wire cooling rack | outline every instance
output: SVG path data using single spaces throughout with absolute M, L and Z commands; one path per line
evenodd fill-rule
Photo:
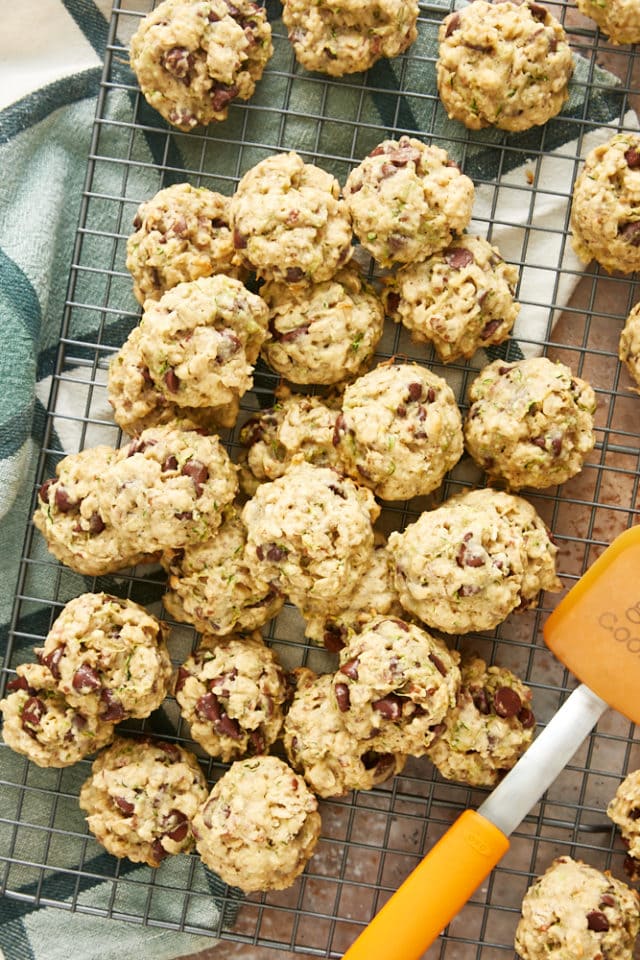
M 137 205 L 161 187 L 184 180 L 230 194 L 242 173 L 268 154 L 292 148 L 344 180 L 349 170 L 382 138 L 407 133 L 446 147 L 475 181 L 479 198 L 473 227 L 509 248 L 501 252 L 520 267 L 522 313 L 513 342 L 500 354 L 509 358 L 539 352 L 562 360 L 593 384 L 598 394 L 597 444 L 582 473 L 566 484 L 529 497 L 555 533 L 563 585 L 570 586 L 618 532 L 638 521 L 640 403 L 617 359 L 617 340 L 627 313 L 640 296 L 633 278 L 603 274 L 594 264 L 584 272 L 570 253 L 567 206 L 579 162 L 594 138 L 638 124 L 630 109 L 640 101 L 640 78 L 631 47 L 612 48 L 569 5 L 548 5 L 566 26 L 574 52 L 581 55 L 569 108 L 545 126 L 516 136 L 488 130 L 473 134 L 445 118 L 433 86 L 436 30 L 449 5 L 421 4 L 419 41 L 404 58 L 378 64 L 369 73 L 331 81 L 296 66 L 276 4 L 267 4 L 274 29 L 275 55 L 251 103 L 233 105 L 227 122 L 185 135 L 169 129 L 141 97 L 127 63 L 127 42 L 152 0 L 122 0 L 114 5 L 51 398 L 38 480 L 50 475 L 62 454 L 104 442 L 117 445 L 122 440 L 109 415 L 105 387 L 107 362 L 140 317 L 124 265 L 126 240 Z M 4 894 L 30 907 L 44 905 L 327 957 L 338 957 L 464 807 L 479 805 L 485 792 L 443 781 L 426 759 L 410 761 L 404 773 L 383 787 L 322 803 L 323 833 L 318 849 L 303 876 L 287 892 L 243 898 L 206 873 L 196 856 L 169 859 L 156 871 L 106 856 L 87 831 L 76 799 L 90 762 L 61 771 L 41 770 L 2 746 L 3 807 L 0 822 L 0 877 Z M 623 877 L 624 849 L 603 812 L 623 775 L 640 764 L 632 725 L 610 712 L 513 837 L 511 851 L 425 956 L 450 960 L 499 960 L 513 956 L 513 936 L 521 900 L 529 883 L 560 853 L 575 856 Z M 54 563 L 30 527 L 26 536 L 4 680 L 41 642 L 62 605 L 84 590 L 99 589 L 129 596 L 160 614 L 164 579 L 160 569 L 140 568 L 91 581 Z M 531 684 L 538 723 L 545 724 L 575 684 L 542 643 L 541 626 L 558 597 L 543 596 L 537 609 L 510 618 L 495 631 L 460 638 L 459 645 L 516 671 Z M 305 644 L 301 619 L 288 606 L 265 633 L 287 667 L 304 662 L 320 671 L 334 668 L 328 653 Z M 443 367 L 429 350 L 414 347 L 401 329 L 388 326 L 379 356 L 411 356 L 449 379 L 464 410 L 467 386 L 488 357 Z M 425 507 L 483 478 L 463 460 L 434 498 L 384 508 L 383 528 L 401 528 Z M 141 726 L 190 745 L 172 700 Z M 276 378 L 259 366 L 254 390 L 244 401 L 242 419 L 270 401 Z M 174 627 L 171 650 L 176 663 L 190 652 L 195 636 L 186 626 Z M 212 782 L 225 767 L 202 758 Z M 227 436 L 231 452 L 237 451 L 237 430 Z

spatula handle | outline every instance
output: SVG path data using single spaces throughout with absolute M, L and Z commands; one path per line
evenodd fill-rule
M 458 818 L 447 832 L 434 846 L 344 955 L 344 960 L 417 960 L 460 910 L 509 848 L 509 839 L 488 820 L 475 811 L 467 810 Z

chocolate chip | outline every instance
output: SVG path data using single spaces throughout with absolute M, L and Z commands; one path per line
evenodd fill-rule
M 217 352 L 216 361 L 219 363 L 227 361 L 241 349 L 241 342 L 239 338 L 229 330 L 225 330 L 222 334 L 217 347 Z
M 187 836 L 189 829 L 189 821 L 181 811 L 176 810 L 172 810 L 169 816 L 177 822 L 177 825 L 171 830 L 165 833 L 164 835 L 176 843 L 183 841 Z
M 196 497 L 200 497 L 202 493 L 203 484 L 209 479 L 209 473 L 207 467 L 199 461 L 195 459 L 191 459 L 186 462 L 182 468 L 182 474 L 190 477 L 194 483 L 195 489 Z
M 123 706 L 119 700 L 109 688 L 104 688 L 100 695 L 100 699 L 103 705 L 103 710 L 101 713 L 101 718 L 106 721 L 117 723 L 124 719 L 125 713 Z
M 28 698 L 23 707 L 21 717 L 23 726 L 26 723 L 32 726 L 38 726 L 42 718 L 46 712 L 46 708 L 44 702 L 38 697 L 33 696 Z
M 614 897 L 608 894 L 603 894 L 600 899 L 601 906 L 605 906 L 616 907 L 616 901 Z
M 210 11 L 207 18 L 209 22 L 219 22 L 221 18 L 220 18 L 216 12 L 212 10 L 213 11 Z
M 193 511 L 184 511 L 175 514 L 177 519 L 182 520 L 189 521 L 193 519 Z
M 481 555 L 470 550 L 469 549 L 466 542 L 462 542 L 456 556 L 456 562 L 458 566 L 462 568 L 466 567 L 477 568 L 481 567 L 485 565 L 485 558 Z
M 249 733 L 249 742 L 252 755 L 260 755 L 266 753 L 266 744 L 265 739 L 259 731 L 255 730 Z
M 247 244 L 247 239 L 240 231 L 236 226 L 233 231 L 233 243 L 235 249 L 242 249 L 246 248 Z
M 17 676 L 6 684 L 6 689 L 11 692 L 19 690 L 30 690 L 29 685 L 25 677 L 21 676 Z
M 624 154 L 625 159 L 629 168 L 634 169 L 640 169 L 640 150 L 637 148 L 631 146 Z
M 358 679 L 358 674 L 359 658 L 353 658 L 348 661 L 339 668 L 340 672 L 356 682 Z
M 214 728 L 219 734 L 229 736 L 231 739 L 238 740 L 242 738 L 242 732 L 238 721 L 230 717 L 223 711 L 219 719 L 214 722 Z
M 43 483 L 40 487 L 38 493 L 41 500 L 46 503 L 48 502 L 48 493 L 50 487 L 55 481 L 52 477 Z
M 543 450 L 547 449 L 546 448 L 546 440 L 544 436 L 537 436 L 539 437 L 532 438 L 530 442 L 537 447 Z
M 177 745 L 163 741 L 151 741 L 156 748 L 168 756 L 172 762 L 180 762 L 182 759 L 182 755 Z
M 494 319 L 486 323 L 481 332 L 481 338 L 486 340 L 493 336 L 498 328 L 500 327 L 502 321 L 498 319 Z
M 385 162 L 381 167 L 379 173 L 381 179 L 386 179 L 392 176 L 397 174 L 398 170 L 397 166 L 390 162 Z
M 179 693 L 183 688 L 187 680 L 191 674 L 188 670 L 181 666 L 178 670 L 175 685 L 175 694 Z
M 368 156 L 371 157 L 379 156 L 388 152 L 390 148 L 389 148 L 388 144 L 383 143 L 379 145 L 370 152 Z
M 155 839 L 151 845 L 151 849 L 153 856 L 154 860 L 158 863 L 164 859 L 168 856 L 168 852 L 163 847 L 160 839 Z
M 469 691 L 474 705 L 480 714 L 487 715 L 490 713 L 490 708 L 486 690 L 483 688 L 475 688 Z
M 142 225 L 142 220 L 141 215 L 137 214 L 134 218 L 132 223 L 134 230 L 139 230 Z
M 558 43 L 557 39 L 554 35 L 549 38 L 549 53 L 555 53 L 557 50 Z
M 162 57 L 162 64 L 166 70 L 178 78 L 183 79 L 187 76 L 193 65 L 194 59 L 192 54 L 184 47 L 176 46 L 167 51 Z
M 266 553 L 266 559 L 272 562 L 279 562 L 287 556 L 287 550 L 275 544 L 269 544 Z
M 444 251 L 444 257 L 449 266 L 453 269 L 460 269 L 475 261 L 473 255 L 467 248 L 461 247 L 450 247 Z
M 443 677 L 447 676 L 447 671 L 441 659 L 436 655 L 430 652 L 429 659 Z
M 160 469 L 164 472 L 173 471 L 177 470 L 178 466 L 178 462 L 176 456 L 170 455 L 165 458 Z
M 326 622 L 323 636 L 323 641 L 325 648 L 331 652 L 337 653 L 345 647 L 346 628 L 339 624 L 331 622 Z
M 56 679 L 60 678 L 59 664 L 65 652 L 66 648 L 66 644 L 60 644 L 52 652 L 42 658 L 42 662 Z
M 500 717 L 507 718 L 518 715 L 522 707 L 522 702 L 516 691 L 509 687 L 503 686 L 496 691 L 493 698 L 495 711 Z
M 396 409 L 396 415 L 401 418 L 403 418 L 407 416 L 407 409 L 405 405 L 404 404 L 400 404 Z
M 285 276 L 286 281 L 290 283 L 297 283 L 303 280 L 305 276 L 305 273 L 303 269 L 299 267 L 290 267 L 286 269 Z
M 389 313 L 393 313 L 397 311 L 401 300 L 400 296 L 398 293 L 391 291 L 386 296 L 385 302 L 387 311 Z
M 163 379 L 168 390 L 173 393 L 179 393 L 180 381 L 172 367 L 165 372 Z
M 101 688 L 102 683 L 96 670 L 87 663 L 83 663 L 77 670 L 74 675 L 72 682 L 73 689 L 82 694 L 88 694 Z
M 238 671 L 235 667 L 229 671 L 209 681 L 209 689 L 218 691 L 224 696 L 229 696 L 229 685 L 238 677 Z
M 415 402 L 422 398 L 423 385 L 418 382 L 414 382 L 408 385 L 408 394 L 409 400 Z
M 559 456 L 562 450 L 563 440 L 562 436 L 552 438 L 551 445 L 554 456 Z
M 332 441 L 333 446 L 338 446 L 340 442 L 340 434 L 346 432 L 346 422 L 343 414 L 339 414 L 337 418 L 335 423 L 333 436 Z
M 532 729 L 535 725 L 535 717 L 533 713 L 528 707 L 523 707 L 518 713 L 518 719 L 522 725 L 524 729 Z
M 529 2 L 528 6 L 534 19 L 540 22 L 545 22 L 547 17 L 547 12 L 545 8 L 537 3 Z
M 510 366 L 500 366 L 498 369 L 498 374 L 501 375 L 506 375 L 511 371 L 512 367 Z
M 134 804 L 126 800 L 125 798 L 117 796 L 113 798 L 116 805 L 121 811 L 125 817 L 129 817 L 133 815 L 135 808 Z
M 385 719 L 396 720 L 402 716 L 402 708 L 403 702 L 402 698 L 392 693 L 384 697 L 372 702 L 372 708 L 381 714 Z
M 636 807 L 629 811 L 629 817 L 633 820 L 635 820 L 640 819 L 640 808 Z
M 88 529 L 90 534 L 95 536 L 101 533 L 105 528 L 105 524 L 102 518 L 98 512 L 94 511 L 91 515 L 88 522 Z
M 587 921 L 588 929 L 595 932 L 607 932 L 609 929 L 609 922 L 605 914 L 597 910 L 592 910 L 587 915 Z
M 211 104 L 213 111 L 219 111 L 225 108 L 239 93 L 239 88 L 235 85 L 230 85 L 219 83 L 212 88 Z
M 632 221 L 634 222 L 629 222 L 620 226 L 618 230 L 618 235 L 622 237 L 633 246 L 640 246 L 640 221 Z
M 403 632 L 410 632 L 409 627 L 405 621 L 395 618 L 391 618 L 388 620 Z
M 211 692 L 200 697 L 195 706 L 195 711 L 197 715 L 206 720 L 213 721 L 219 720 L 222 715 L 222 709 L 216 696 Z
M 57 509 L 62 513 L 67 513 L 74 509 L 76 502 L 71 499 L 63 486 L 57 485 L 54 498 Z
M 350 707 L 350 696 L 348 686 L 342 683 L 334 684 L 334 691 L 338 707 L 341 712 L 347 712 Z
M 459 29 L 460 23 L 460 13 L 455 13 L 448 18 L 447 19 L 447 26 L 445 34 L 445 37 L 449 37 L 452 33 Z
M 306 336 L 308 333 L 310 328 L 310 324 L 304 324 L 284 333 L 280 333 L 276 331 L 274 334 L 274 339 L 279 342 L 283 342 L 288 343 L 293 342 L 302 336 Z

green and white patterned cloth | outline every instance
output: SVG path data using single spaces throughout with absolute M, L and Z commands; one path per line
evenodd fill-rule
M 54 367 L 108 29 L 110 0 L 4 0 L 0 36 L 0 543 L 0 650 L 5 649 Z M 546 334 L 550 304 L 566 302 L 581 270 L 572 253 L 561 250 L 576 156 L 611 135 L 605 126 L 616 123 L 621 101 L 614 78 L 578 59 L 571 100 L 563 113 L 574 122 L 555 123 L 536 173 L 540 185 L 550 185 L 534 199 L 522 190 L 527 172 L 522 166 L 495 168 L 496 152 L 485 147 L 492 140 L 503 142 L 499 131 L 466 138 L 464 160 L 465 172 L 479 182 L 475 212 L 478 230 L 485 234 L 489 220 L 498 215 L 502 225 L 491 235 L 507 259 L 522 260 L 524 230 L 530 219 L 544 224 L 544 232 L 530 234 L 525 258 L 534 265 L 522 270 L 521 298 L 529 301 L 515 332 L 525 353 Z M 325 121 L 321 140 L 313 116 L 323 109 L 327 118 L 359 119 L 364 125 L 357 153 L 362 156 L 392 128 L 445 134 L 447 118 L 433 122 L 431 101 L 421 96 L 398 97 L 398 89 L 434 90 L 434 36 L 421 34 L 408 64 L 380 62 L 370 74 L 370 91 L 335 83 L 325 103 L 320 84 L 300 84 L 291 89 L 280 80 L 291 67 L 291 55 L 283 39 L 255 97 L 269 108 L 252 114 L 252 142 L 348 157 L 352 151 L 353 124 Z M 112 957 L 163 958 L 194 952 L 212 944 L 212 939 L 31 905 L 34 884 L 25 866 L 24 900 L 6 897 L 0 900 L 0 946 L 7 960 L 104 960 Z M 136 173 L 135 192 L 144 199 L 166 184 L 155 167 L 151 146 Z M 167 919 L 171 919 L 171 884 L 209 882 L 184 875 L 184 866 L 163 864 Z M 71 873 L 49 877 L 57 900 L 77 895 L 77 878 Z M 583 117 L 587 77 L 592 83 L 587 115 L 595 125 L 576 148 L 577 119 Z M 95 881 L 83 876 L 84 904 L 104 906 L 98 869 Z M 219 171 L 234 170 L 237 147 L 231 141 L 219 150 Z M 178 166 L 197 168 L 197 157 L 189 158 L 189 138 L 182 138 L 175 147 Z M 110 117 L 127 116 L 131 105 L 123 92 L 109 97 Z M 8 815 L 15 794 L 0 785 L 0 816 Z M 299 116 L 281 130 L 278 108 L 286 106 Z M 100 275 L 95 278 L 96 289 L 83 292 L 88 302 L 100 303 Z M 72 434 L 55 438 L 61 449 L 78 449 Z M 143 913 L 148 886 L 139 883 L 141 903 L 132 913 Z M 29 863 L 30 849 L 13 850 L 12 857 Z M 11 762 L 5 761 L 1 779 L 11 784 Z M 560 263 L 566 268 L 557 287 L 554 269 Z M 101 151 L 107 153 L 109 130 L 102 132 Z M 269 4 L 270 17 L 278 17 L 277 3 Z M 117 68 L 132 83 L 126 64 Z M 69 772 L 69 791 L 79 788 Z M 208 923 L 205 915 L 194 918 L 195 925 Z M 452 145 L 453 156 L 460 156 L 459 141 Z M 104 192 L 118 191 L 105 180 Z M 516 142 L 526 148 L 526 134 Z M 103 229 L 112 229 L 106 214 Z M 37 810 L 28 814 L 38 823 Z M 135 303 L 128 292 L 130 312 Z M 500 174 L 498 192 L 493 181 Z

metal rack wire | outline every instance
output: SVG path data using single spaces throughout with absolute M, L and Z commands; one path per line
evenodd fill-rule
M 520 324 L 507 357 L 538 351 L 562 360 L 595 386 L 598 397 L 597 446 L 579 478 L 529 497 L 553 530 L 560 549 L 560 574 L 568 587 L 616 534 L 639 519 L 640 404 L 617 360 L 617 339 L 627 313 L 640 296 L 632 277 L 606 276 L 593 264 L 584 274 L 568 257 L 568 203 L 572 182 L 591 134 L 605 122 L 620 130 L 630 121 L 627 111 L 640 102 L 640 72 L 631 48 L 612 48 L 564 2 L 548 6 L 565 23 L 573 49 L 584 58 L 573 87 L 580 95 L 577 108 L 539 129 L 511 136 L 485 130 L 474 135 L 445 119 L 432 83 L 435 35 L 449 4 L 421 4 L 420 42 L 398 61 L 333 83 L 296 66 L 275 3 L 268 3 L 276 53 L 252 102 L 234 105 L 226 123 L 185 135 L 169 129 L 142 99 L 127 64 L 126 42 L 153 0 L 115 0 L 51 397 L 39 478 L 50 475 L 62 452 L 121 440 L 108 414 L 105 386 L 107 362 L 139 317 L 124 264 L 126 240 L 137 204 L 164 185 L 185 180 L 230 194 L 242 173 L 267 154 L 292 148 L 344 180 L 350 168 L 385 136 L 408 133 L 447 147 L 485 194 L 474 225 L 494 240 L 517 226 L 518 244 L 506 257 L 522 269 L 519 300 L 534 325 Z M 403 774 L 381 788 L 322 803 L 323 833 L 317 852 L 301 879 L 288 892 L 243 898 L 206 873 L 196 857 L 171 858 L 154 871 L 106 856 L 88 834 L 76 799 L 89 762 L 62 771 L 40 770 L 2 747 L 2 783 L 9 801 L 0 818 L 0 878 L 2 893 L 30 905 L 45 905 L 336 958 L 462 809 L 480 803 L 484 792 L 443 781 L 425 759 L 410 762 Z M 624 773 L 640 765 L 633 727 L 619 715 L 609 714 L 514 836 L 509 854 L 426 956 L 446 960 L 499 960 L 513 955 L 513 933 L 525 887 L 559 853 L 567 853 L 623 876 L 624 849 L 603 812 Z M 32 529 L 27 531 L 5 672 L 8 676 L 42 641 L 61 606 L 73 596 L 93 587 L 128 596 L 160 613 L 164 579 L 159 569 L 137 569 L 91 581 L 55 564 Z M 532 687 L 537 719 L 544 725 L 575 684 L 542 643 L 541 625 L 557 598 L 543 597 L 539 608 L 509 619 L 494 632 L 461 638 L 459 644 L 518 672 Z M 486 357 L 443 367 L 429 350 L 415 348 L 401 329 L 390 327 L 381 342 L 380 358 L 400 353 L 427 364 L 451 382 L 464 409 L 467 387 Z M 306 644 L 297 611 L 287 607 L 266 634 L 287 667 L 304 661 L 318 670 L 333 668 L 330 655 Z M 190 744 L 173 703 L 169 700 L 143 727 Z M 261 366 L 242 414 L 268 404 L 277 379 Z M 383 527 L 401 528 L 432 500 L 385 507 Z M 483 478 L 464 463 L 448 477 L 438 499 Z M 173 630 L 172 655 L 178 663 L 193 647 L 194 632 L 179 625 Z M 553 152 L 570 172 L 568 180 L 550 179 L 544 161 Z M 503 207 L 505 183 L 522 217 L 516 226 Z M 539 215 L 542 197 L 563 211 L 552 223 Z M 603 58 L 621 81 L 615 86 L 598 70 Z M 202 758 L 210 779 L 217 779 L 224 767 Z M 231 453 L 238 448 L 237 429 L 227 436 Z M 537 262 L 530 252 L 548 249 L 552 254 Z

